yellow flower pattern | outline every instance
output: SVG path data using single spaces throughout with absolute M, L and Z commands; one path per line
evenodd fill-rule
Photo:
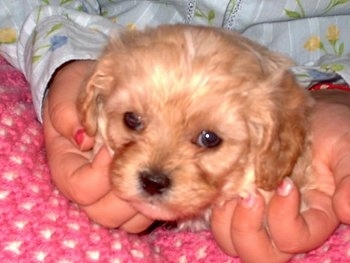
M 345 48 L 344 43 L 340 41 L 340 31 L 337 26 L 333 24 L 328 27 L 323 41 L 320 36 L 312 36 L 305 42 L 304 47 L 307 51 L 312 52 L 319 50 L 326 54 L 330 54 L 338 56 L 342 56 Z M 340 71 L 344 69 L 344 65 L 336 63 L 337 64 L 332 64 L 322 65 L 321 68 L 328 71 Z
M 321 51 L 321 53 L 338 56 L 343 56 L 345 48 L 344 42 L 341 41 L 340 31 L 337 25 L 333 24 L 328 26 L 324 36 L 320 36 L 314 35 L 310 36 L 303 45 L 304 49 L 310 52 Z M 286 9 L 284 11 L 286 16 L 292 19 L 297 19 L 301 18 L 306 17 L 306 13 L 304 5 L 306 1 L 300 0 L 295 0 L 296 6 L 296 10 Z M 330 12 L 336 7 L 350 3 L 350 0 L 328 0 L 328 4 L 324 9 L 322 13 L 324 15 Z M 331 64 L 323 65 L 320 67 L 326 70 L 339 71 L 343 70 L 346 66 L 342 64 L 334 63 L 336 64 Z
M 306 50 L 311 52 L 314 51 L 320 50 L 324 52 L 326 54 L 332 54 L 338 56 L 339 56 L 343 55 L 344 51 L 344 43 L 340 41 L 340 32 L 339 28 L 335 25 L 333 24 L 328 27 L 325 36 L 324 40 L 319 36 L 312 36 L 305 42 L 304 47 Z M 328 50 L 326 47 L 326 42 L 327 44 Z
M 126 26 L 127 29 L 131 31 L 134 30 L 138 29 L 137 28 L 135 24 L 133 23 L 128 23 Z
M 0 31 L 0 44 L 8 44 L 13 43 L 17 41 L 17 33 L 15 29 L 11 28 L 1 28 Z
M 309 38 L 304 45 L 304 48 L 309 51 L 314 51 L 320 49 L 322 47 L 322 43 L 320 37 L 316 36 L 313 36 Z
M 336 42 L 339 38 L 340 32 L 337 26 L 335 25 L 330 25 L 328 29 L 326 34 L 326 38 L 327 38 L 329 42 Z

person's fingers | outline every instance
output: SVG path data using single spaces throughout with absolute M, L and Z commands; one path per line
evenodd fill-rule
M 114 194 L 112 192 L 108 192 L 107 194 L 96 202 L 90 205 L 86 206 L 81 206 L 81 209 L 84 210 L 90 219 L 99 224 L 106 227 L 111 228 L 123 227 L 124 230 L 136 233 L 145 230 L 152 222 L 152 220 L 142 216 L 137 214 L 139 213 L 127 202 L 119 198 Z
M 84 131 L 84 130 L 80 123 L 79 116 L 76 105 L 77 103 L 77 99 L 87 73 L 93 63 L 92 61 L 75 61 L 64 64 L 60 69 L 58 69 L 51 81 L 45 103 L 52 126 L 62 135 L 69 139 L 78 146 L 82 150 L 90 149 L 94 142 L 93 138 L 88 136 Z
M 212 223 L 214 235 L 219 245 L 223 248 L 226 253 L 240 256 L 243 262 L 285 262 L 295 254 L 310 250 L 322 244 L 334 230 L 338 224 L 337 219 L 332 209 L 331 198 L 325 194 L 314 190 L 306 193 L 303 197 L 307 202 L 309 208 L 300 215 L 300 196 L 298 191 L 291 180 L 287 178 L 279 188 L 275 196 L 271 200 L 267 211 L 264 210 L 264 201 L 262 197 L 259 193 L 250 196 L 233 205 L 229 211 L 224 210 L 218 210 L 213 212 L 214 220 Z M 229 225 L 229 230 L 225 225 Z
M 110 181 L 109 170 L 111 159 L 110 155 L 108 151 L 105 147 L 102 147 L 94 157 L 91 163 L 84 163 L 84 158 L 77 157 L 75 153 L 70 154 L 68 153 L 61 157 L 66 159 L 62 161 L 65 163 L 66 169 L 72 169 L 64 172 L 68 174 L 73 171 L 72 175 L 68 179 L 67 185 L 70 193 L 73 198 L 77 203 L 82 204 L 88 204 L 95 200 L 99 199 L 103 195 L 110 190 Z M 77 170 L 76 168 L 79 160 L 83 163 L 81 165 Z
M 130 204 L 118 198 L 112 192 L 108 192 L 107 194 L 97 201 L 90 205 L 84 206 L 80 206 L 86 213 L 90 219 L 99 224 L 106 227 L 111 228 L 115 228 L 120 226 L 130 219 L 130 218 L 134 217 L 137 213 L 130 205 Z
M 231 226 L 233 214 L 235 210 L 237 204 L 237 200 L 235 199 L 225 203 L 223 206 L 215 206 L 212 212 L 210 226 L 211 224 L 211 231 L 217 243 L 226 254 L 233 256 L 237 256 L 237 253 L 233 243 L 231 231 Z
M 111 159 L 106 148 L 102 148 L 96 155 L 92 163 L 91 163 L 87 156 L 85 156 L 80 153 L 75 151 L 73 148 L 71 152 L 67 152 L 67 147 L 75 147 L 70 145 L 65 145 L 60 143 L 57 147 L 49 146 L 46 148 L 54 148 L 52 151 L 48 150 L 49 160 L 51 171 L 53 175 L 53 179 L 58 188 L 71 200 L 79 204 L 89 204 L 100 198 L 109 191 L 110 187 L 109 170 L 110 161 Z M 58 154 L 53 158 L 50 156 Z
M 288 186 L 283 186 L 290 192 L 286 195 L 278 191 L 271 199 L 268 212 L 268 225 L 270 230 L 270 234 L 279 250 L 289 253 L 299 253 L 311 250 L 322 244 L 334 230 L 338 224 L 337 219 L 333 211 L 331 198 L 324 193 L 314 190 L 304 193 L 303 197 L 306 201 L 307 208 L 304 212 L 300 213 L 300 195 L 298 191 L 290 180 L 283 181 Z
M 265 218 L 265 206 L 263 197 L 258 193 L 255 195 L 251 195 L 241 201 L 237 206 L 233 217 L 232 226 L 232 238 L 236 249 L 243 263 L 244 262 L 286 262 L 292 255 L 287 253 L 283 253 L 277 250 L 266 229 Z
M 337 216 L 342 223 L 346 224 L 350 224 L 350 175 L 343 177 L 341 181 L 337 183 L 337 187 L 335 193 L 333 197 L 333 207 Z
M 129 220 L 119 227 L 123 230 L 129 233 L 133 233 L 137 234 L 142 232 L 146 230 L 146 229 L 155 221 L 151 219 L 146 217 L 142 214 L 141 213 L 137 213 L 134 217 Z
M 73 145 L 71 141 L 59 134 L 52 126 L 47 114 L 44 114 L 44 122 L 43 124 L 46 148 L 52 178 L 56 185 L 65 196 L 75 202 L 82 204 L 89 204 L 100 198 L 108 192 L 110 187 L 109 174 L 109 167 L 111 158 L 106 148 L 104 147 L 100 150 L 91 162 L 91 152 L 82 152 Z

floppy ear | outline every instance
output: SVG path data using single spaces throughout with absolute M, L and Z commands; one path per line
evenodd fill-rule
M 80 95 L 77 104 L 79 113 L 82 124 L 86 130 L 87 134 L 91 136 L 96 135 L 97 131 L 97 120 L 99 113 L 100 108 L 104 102 L 104 98 L 108 94 L 113 81 L 113 75 L 108 73 L 109 66 L 104 59 L 97 63 L 92 75 L 88 78 Z
M 264 89 L 270 89 L 268 95 L 263 92 L 265 97 L 261 98 L 258 103 L 252 104 L 250 113 L 248 126 L 252 140 L 253 153 L 254 159 L 253 164 L 255 168 L 255 181 L 257 186 L 265 190 L 271 190 L 276 189 L 284 177 L 291 175 L 298 158 L 302 153 L 305 141 L 306 133 L 308 126 L 308 117 L 313 101 L 303 89 L 299 87 L 291 73 L 287 71 L 276 76 L 276 75 L 261 85 L 270 85 L 259 88 Z

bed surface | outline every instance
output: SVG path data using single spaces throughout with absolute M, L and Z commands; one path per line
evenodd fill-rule
M 28 85 L 21 74 L 0 57 L 0 223 L 1 227 L 0 236 L 0 263 L 15 262 L 65 262 L 109 262 L 113 263 L 132 262 L 177 262 L 181 263 L 204 262 L 241 262 L 236 258 L 231 258 L 224 255 L 216 245 L 209 232 L 191 233 L 159 228 L 150 234 L 141 236 L 128 234 L 119 230 L 109 230 L 92 223 L 78 207 L 68 201 L 63 196 L 54 186 L 51 181 L 46 159 L 41 125 L 36 121 Z M 350 228 L 342 224 L 323 246 L 309 253 L 296 256 L 291 262 L 314 262 L 331 263 L 350 262 Z

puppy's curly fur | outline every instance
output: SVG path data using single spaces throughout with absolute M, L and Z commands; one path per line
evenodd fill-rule
M 193 221 L 207 221 L 212 205 L 219 205 L 236 196 L 244 196 L 258 189 L 268 192 L 276 188 L 284 177 L 290 176 L 301 186 L 311 188 L 310 171 L 310 136 L 308 132 L 309 116 L 314 101 L 297 83 L 288 69 L 293 63 L 287 57 L 274 53 L 236 33 L 200 26 L 176 25 L 165 25 L 157 28 L 127 32 L 113 38 L 97 63 L 78 102 L 82 121 L 90 135 L 96 135 L 107 145 L 114 156 L 111 166 L 112 182 L 115 193 L 146 215 L 154 219 L 186 221 L 198 228 L 204 225 Z

